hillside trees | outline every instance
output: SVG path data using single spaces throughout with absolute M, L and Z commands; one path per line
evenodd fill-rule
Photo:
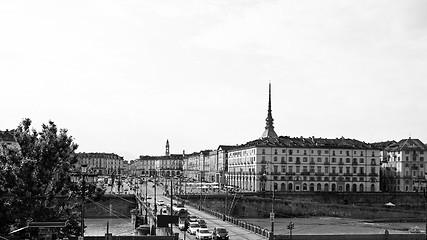
M 66 221 L 67 226 L 64 230 L 71 234 L 80 234 L 79 221 L 80 217 L 79 200 L 81 186 L 70 181 L 70 170 L 77 161 L 75 150 L 79 147 L 68 134 L 67 129 L 60 129 L 51 121 L 47 124 L 42 124 L 42 129 L 39 133 L 35 129 L 31 129 L 31 119 L 24 119 L 14 132 L 15 138 L 20 148 L 15 148 L 3 145 L 3 154 L 0 153 L 0 235 L 7 235 L 11 230 L 26 226 L 30 221 Z M 94 193 L 95 188 L 86 188 Z M 86 196 L 91 196 L 90 192 Z

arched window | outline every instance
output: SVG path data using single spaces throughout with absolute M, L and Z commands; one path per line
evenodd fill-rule
M 371 192 L 375 192 L 375 185 L 373 184 L 371 184 Z
M 350 192 L 350 184 L 346 184 L 346 192 Z
M 355 192 L 357 191 L 357 186 L 358 185 L 354 184 L 352 186 L 352 191 Z
M 286 187 L 285 183 L 281 183 L 281 188 L 280 186 L 281 191 L 286 191 Z
M 317 191 L 321 191 L 321 184 L 319 182 L 317 185 Z
M 314 192 L 314 185 L 312 182 L 310 185 L 310 192 Z
M 364 185 L 362 184 L 359 185 L 359 190 L 360 192 L 364 192 Z
M 293 185 L 294 184 L 290 183 L 288 185 L 288 191 L 293 191 Z
M 307 191 L 307 184 L 305 182 L 303 185 L 303 191 Z

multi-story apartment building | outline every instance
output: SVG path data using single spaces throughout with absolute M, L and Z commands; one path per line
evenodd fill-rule
M 137 159 L 133 161 L 129 164 L 129 170 L 132 175 L 139 176 L 158 176 L 162 177 L 177 176 L 181 176 L 183 169 L 183 154 L 170 154 L 169 149 L 169 141 L 167 140 L 166 144 L 166 148 L 165 155 L 161 156 L 141 156 Z
M 345 191 L 362 192 L 366 191 L 375 192 L 379 191 L 380 150 L 374 148 L 369 144 L 351 139 L 298 138 L 282 137 L 267 138 L 267 137 L 244 144 L 228 151 L 228 171 L 226 175 L 228 183 L 245 191 L 271 191 L 274 185 L 274 191 Z
M 399 142 L 388 145 L 384 150 L 385 159 L 383 161 L 382 168 L 383 172 L 382 176 L 385 188 L 384 191 L 391 192 L 418 192 L 423 191 L 426 186 L 426 174 L 427 168 L 426 164 L 427 152 L 427 146 L 418 139 L 401 139 Z
M 225 177 L 228 170 L 228 151 L 233 148 L 233 146 L 221 145 L 220 145 L 217 150 L 217 165 L 215 181 L 216 182 L 220 183 L 222 187 L 229 184 L 226 181 L 226 177 Z
M 3 154 L 4 148 L 3 150 L 3 146 L 7 147 L 8 148 L 14 148 L 19 149 L 20 147 L 14 136 L 14 130 L 8 130 L 4 131 L 0 131 L 0 155 Z
M 78 162 L 74 165 L 74 169 L 80 169 L 82 164 L 87 164 L 87 172 L 95 173 L 101 175 L 122 174 L 124 170 L 123 157 L 117 155 L 113 153 L 88 153 L 82 152 L 84 153 L 78 153 L 77 158 L 78 156 Z
M 210 154 L 211 150 L 204 150 L 199 152 L 195 152 L 191 154 L 185 155 L 184 160 L 183 171 L 184 169 L 184 177 L 190 181 L 209 181 L 208 176 L 210 176 L 210 173 L 208 173 L 210 164 L 208 161 Z

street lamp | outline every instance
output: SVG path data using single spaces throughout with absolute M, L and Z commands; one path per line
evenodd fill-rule
M 84 215 L 85 191 L 85 177 L 84 179 L 87 169 L 87 164 L 82 164 L 81 167 L 82 185 L 82 195 L 81 214 L 81 235 L 83 239 L 84 237 Z
M 271 206 L 271 211 L 270 215 L 271 227 L 270 238 L 271 240 L 274 239 L 274 216 L 275 218 L 274 209 L 275 191 L 275 180 L 273 175 L 273 171 L 271 171 L 271 182 L 270 186 L 272 191 Z M 275 166 L 274 163 L 269 162 L 265 162 L 266 164 L 270 164 L 274 166 L 273 167 Z M 264 172 L 263 176 L 268 180 L 266 172 Z
M 146 175 L 144 175 L 145 191 L 145 211 L 146 209 L 145 214 L 145 224 L 149 223 L 148 222 L 148 218 L 147 213 L 148 215 L 148 209 L 147 194 L 148 179 Z
M 427 172 L 424 173 L 425 183 L 423 191 L 423 195 L 425 200 L 425 227 L 426 227 L 425 238 L 427 240 L 427 188 L 426 190 L 427 186 Z

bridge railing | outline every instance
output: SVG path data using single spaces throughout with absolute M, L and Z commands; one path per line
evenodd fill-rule
M 227 221 L 240 227 L 248 230 L 267 238 L 269 238 L 270 235 L 270 231 L 258 225 L 253 224 L 242 220 L 219 212 L 202 206 L 201 210 L 206 212 L 207 213 L 225 221 Z M 187 204 L 197 208 L 199 207 L 199 205 L 191 202 L 187 202 Z

